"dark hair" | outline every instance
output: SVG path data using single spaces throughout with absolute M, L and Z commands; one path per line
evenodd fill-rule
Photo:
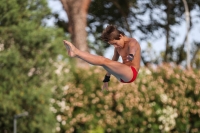
M 119 39 L 121 33 L 124 37 L 124 32 L 123 32 L 119 30 L 114 26 L 112 25 L 108 25 L 105 30 L 103 30 L 101 37 L 102 40 L 106 42 L 110 41 L 116 39 L 114 40 L 119 40 L 120 38 Z

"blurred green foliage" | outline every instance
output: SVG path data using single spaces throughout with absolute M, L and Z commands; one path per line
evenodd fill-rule
M 92 67 L 87 70 L 71 67 L 67 67 L 70 69 L 62 74 L 69 75 L 68 82 L 63 84 L 61 83 L 56 87 L 54 94 L 60 96 L 60 98 L 52 100 L 52 104 L 56 114 L 59 125 L 56 132 L 66 133 L 70 133 L 74 132 L 78 133 L 103 132 L 107 133 L 111 132 L 142 133 L 148 132 L 149 133 L 157 133 L 161 132 L 166 133 L 179 133 L 183 132 L 198 133 L 200 132 L 200 120 L 199 122 L 200 114 L 200 94 L 199 96 L 200 88 L 200 75 L 199 71 L 187 71 L 175 66 L 165 64 L 151 69 L 141 68 L 138 78 L 134 83 L 128 84 L 123 84 L 116 80 L 113 76 L 109 85 L 109 91 L 101 91 L 102 79 L 104 77 L 105 71 L 99 67 Z
M 52 132 L 55 126 L 55 119 L 54 115 L 50 110 L 50 104 L 49 100 L 52 96 L 51 88 L 52 84 L 49 82 L 52 77 L 51 71 L 56 68 L 51 63 L 57 60 L 57 56 L 61 53 L 60 46 L 62 46 L 62 41 L 64 37 L 64 33 L 60 29 L 45 27 L 43 21 L 50 14 L 50 10 L 47 6 L 46 0 L 30 0 L 26 1 L 12 0 L 2 0 L 0 6 L 0 80 L 0 132 L 3 133 L 13 132 L 13 116 L 27 111 L 29 113 L 29 117 L 23 117 L 18 119 L 17 128 L 19 133 L 26 133 L 28 132 L 33 133 L 44 132 L 42 133 Z

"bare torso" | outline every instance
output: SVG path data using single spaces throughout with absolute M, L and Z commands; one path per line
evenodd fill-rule
M 121 57 L 123 62 L 121 63 L 128 65 L 128 66 L 132 66 L 136 68 L 137 71 L 139 71 L 140 67 L 141 53 L 141 49 L 139 44 L 135 39 L 131 38 L 130 37 L 129 41 L 125 42 L 125 44 L 123 48 L 116 48 L 116 49 L 118 53 Z M 131 61 L 127 61 L 127 57 L 129 53 L 130 44 L 134 45 L 137 49 L 136 54 L 135 52 L 134 59 Z

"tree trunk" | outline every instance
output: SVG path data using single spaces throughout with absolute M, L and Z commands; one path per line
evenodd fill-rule
M 167 18 L 167 24 L 165 25 L 166 35 L 166 45 L 164 58 L 164 62 L 168 62 L 169 47 L 169 40 L 170 34 L 169 36 L 170 32 L 170 26 L 169 28 L 170 24 L 169 26 L 170 16 L 170 6 L 168 0 L 167 1 L 167 8 L 166 12 Z
M 190 70 L 191 68 L 191 64 L 190 53 L 190 49 L 189 38 L 188 40 L 189 36 L 190 24 L 190 12 L 188 6 L 188 4 L 186 0 L 182 0 L 184 4 L 185 12 L 186 21 L 187 27 L 186 25 L 187 30 L 186 37 L 187 53 L 187 60 L 186 61 L 187 65 L 187 69 Z
M 87 19 L 88 9 L 91 2 L 91 0 L 60 0 L 68 16 L 69 26 L 69 31 L 71 35 L 71 40 L 74 45 L 79 49 L 82 51 L 87 51 L 88 53 L 87 36 L 86 28 L 87 24 Z M 85 62 L 81 60 L 77 59 L 77 66 L 84 67 L 88 67 L 89 65 Z

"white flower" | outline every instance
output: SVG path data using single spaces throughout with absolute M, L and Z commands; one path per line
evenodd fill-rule
M 162 123 L 159 127 L 159 129 L 163 131 L 168 132 L 174 128 L 176 124 L 175 118 L 179 117 L 178 116 L 177 111 L 178 110 L 171 107 L 172 106 L 167 106 L 167 107 L 161 110 L 157 110 L 156 114 L 160 115 L 158 119 L 158 121 L 160 121 Z
M 68 90 L 70 88 L 68 87 L 70 86 L 66 85 L 61 89 L 64 91 Z
M 57 115 L 57 116 L 56 118 L 59 123 L 60 121 L 61 123 L 62 119 L 61 115 Z
M 168 99 L 168 96 L 165 94 L 161 94 L 160 96 L 161 100 L 163 103 L 167 103 Z
M 0 44 L 0 51 L 3 51 L 4 49 L 4 44 Z

